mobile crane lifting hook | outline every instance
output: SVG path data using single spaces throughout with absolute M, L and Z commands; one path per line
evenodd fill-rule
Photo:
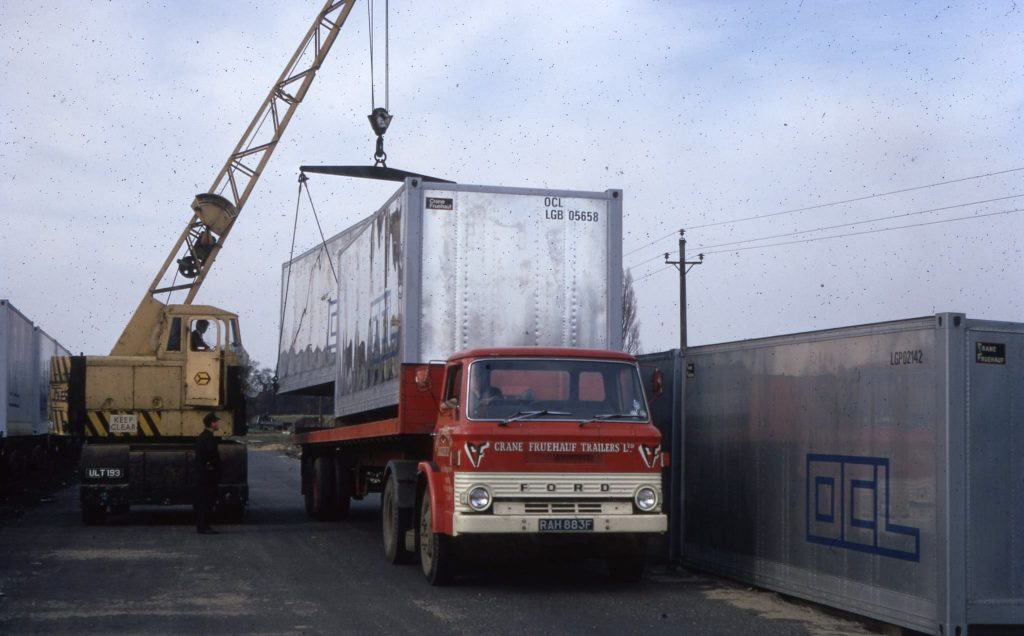
M 376 144 L 376 150 L 374 155 L 375 163 L 375 167 L 382 167 L 386 168 L 386 162 L 387 156 L 384 150 L 383 143 L 383 138 L 390 124 L 393 117 L 384 107 L 375 107 L 368 117 L 371 126 L 377 137 Z

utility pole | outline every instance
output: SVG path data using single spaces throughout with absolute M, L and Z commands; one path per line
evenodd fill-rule
M 688 345 L 687 336 L 687 307 L 686 284 L 686 275 L 692 267 L 701 264 L 704 258 L 704 254 L 698 254 L 699 261 L 687 261 L 685 254 L 686 242 L 684 229 L 679 229 L 679 261 L 671 261 L 669 252 L 665 253 L 665 263 L 676 266 L 679 271 L 679 282 L 680 348 L 684 356 Z
M 683 520 L 685 508 L 684 495 L 681 489 L 684 457 L 683 440 L 685 436 L 685 386 L 689 372 L 689 367 L 686 361 L 687 349 L 687 310 L 686 275 L 692 267 L 702 263 L 704 255 L 699 253 L 699 261 L 686 261 L 685 230 L 679 229 L 678 261 L 671 261 L 669 252 L 665 252 L 665 263 L 676 266 L 679 271 L 679 310 L 680 332 L 680 351 L 674 366 L 677 377 L 673 383 L 675 395 L 672 418 L 674 423 L 672 427 L 670 439 L 670 454 L 672 458 L 670 470 L 669 515 L 670 523 L 669 558 L 674 563 L 678 563 L 682 558 Z

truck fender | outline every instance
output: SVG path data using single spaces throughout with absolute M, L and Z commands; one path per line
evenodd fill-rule
M 452 523 L 451 516 L 445 514 L 445 506 L 442 500 L 444 491 L 444 476 L 433 462 L 420 462 L 417 468 L 423 484 L 423 491 L 421 497 L 431 497 L 431 524 L 434 531 L 452 534 Z
M 414 510 L 417 503 L 417 490 L 418 480 L 417 465 L 416 461 L 400 460 L 390 460 L 385 469 L 384 484 L 393 474 L 398 485 L 397 494 L 397 504 L 400 509 Z

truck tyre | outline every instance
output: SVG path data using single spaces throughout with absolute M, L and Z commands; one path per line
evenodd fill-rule
M 445 586 L 452 583 L 455 569 L 453 548 L 451 538 L 443 533 L 436 533 L 432 531 L 431 513 L 431 505 L 429 492 L 423 492 L 419 526 L 419 548 L 422 570 L 428 582 L 435 586 Z
M 302 491 L 306 515 L 310 518 L 315 518 L 315 503 L 313 495 L 313 468 L 312 470 L 313 459 L 304 452 L 301 458 L 301 475 Z
M 409 520 L 407 511 L 403 511 L 398 507 L 397 479 L 393 472 L 388 478 L 382 497 L 381 509 L 382 513 L 382 534 L 385 555 L 389 563 L 395 564 L 410 563 L 414 555 L 405 549 L 405 535 L 412 525 Z
M 303 494 L 306 515 L 311 518 L 315 518 L 315 503 L 313 497 L 313 489 L 310 485 Z
M 336 502 L 337 498 L 333 459 L 329 457 L 317 457 L 314 463 L 312 488 L 314 515 L 317 520 L 328 521 L 335 518 L 337 510 Z
M 106 506 L 90 504 L 89 505 L 83 504 L 81 508 L 82 518 L 84 524 L 94 526 L 104 524 L 106 519 Z
M 351 504 L 352 484 L 352 471 L 350 465 L 342 458 L 335 458 L 333 464 L 333 468 L 335 479 L 335 497 L 333 504 L 335 511 L 332 519 L 343 520 L 348 518 Z

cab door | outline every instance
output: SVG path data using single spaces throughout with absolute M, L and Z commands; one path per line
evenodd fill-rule
M 215 318 L 189 317 L 189 334 L 186 345 L 185 383 L 186 387 L 186 404 L 192 406 L 218 406 L 220 402 L 221 368 L 223 345 L 225 334 L 222 324 Z

